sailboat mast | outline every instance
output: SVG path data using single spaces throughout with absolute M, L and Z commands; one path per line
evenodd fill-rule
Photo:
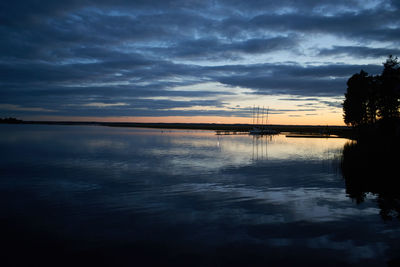
M 262 109 L 261 124 L 262 125 L 261 127 L 263 130 L 264 126 L 264 116 L 265 110 L 264 105 Z
M 255 122 L 255 105 L 253 105 L 252 114 L 252 123 L 254 126 Z
M 255 125 L 259 124 L 258 123 L 258 107 L 255 107 L 257 108 L 253 111 L 256 112 L 254 114 L 255 118 L 255 122 L 256 124 Z

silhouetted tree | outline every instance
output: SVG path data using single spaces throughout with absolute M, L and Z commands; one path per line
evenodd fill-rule
M 399 138 L 400 134 L 400 64 L 397 57 L 389 56 L 384 65 L 381 75 L 369 76 L 366 72 L 362 71 L 350 77 L 347 83 L 347 90 L 343 104 L 344 120 L 346 124 L 355 126 L 359 129 L 357 138 L 357 142 L 346 144 L 343 150 L 341 166 L 342 174 L 346 183 L 346 193 L 358 203 L 362 203 L 369 192 L 377 196 L 377 202 L 381 210 L 380 215 L 386 220 L 396 217 L 400 220 L 400 192 L 398 188 L 398 158 L 394 156 L 400 148 Z
M 400 118 L 400 64 L 397 59 L 397 57 L 389 56 L 384 64 L 384 69 L 381 75 L 371 76 L 363 70 L 349 78 L 347 85 L 347 91 L 345 94 L 345 99 L 343 103 L 344 121 L 347 125 L 356 126 L 370 125 L 375 123 L 379 119 L 386 121 L 396 121 L 396 119 Z
M 381 76 L 379 78 L 379 86 L 380 90 L 379 95 L 379 116 L 385 119 L 398 118 L 400 114 L 400 68 L 400 64 L 397 57 L 390 55 L 384 64 L 384 69 Z
M 365 71 L 361 70 L 359 74 L 355 74 L 347 81 L 347 92 L 345 95 L 345 100 L 343 104 L 344 115 L 344 119 L 345 123 L 349 125 L 356 126 L 363 124 L 376 122 L 375 121 L 377 111 L 377 107 L 376 98 L 373 97 L 375 88 L 374 77 L 369 76 Z

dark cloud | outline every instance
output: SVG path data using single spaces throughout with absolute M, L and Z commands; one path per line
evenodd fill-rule
M 276 94 L 292 94 L 304 96 L 335 96 L 343 93 L 345 88 L 346 80 L 344 79 L 316 79 L 298 78 L 278 77 L 274 78 L 266 77 L 229 77 L 220 79 L 222 83 L 231 85 L 256 89 L 256 92 L 260 94 L 267 94 L 271 95 Z
M 324 33 L 350 38 L 356 38 L 357 40 L 372 41 L 379 37 L 381 41 L 394 41 L 399 42 L 400 38 L 398 34 L 400 28 L 391 28 L 392 24 L 397 24 L 398 20 L 398 10 L 394 9 L 390 10 L 385 10 L 380 9 L 376 10 L 370 10 L 363 12 L 356 12 L 352 11 L 338 14 L 334 16 L 327 16 L 321 13 L 303 14 L 305 13 L 292 13 L 280 15 L 263 14 L 252 18 L 249 22 L 251 29 L 267 28 L 283 32 L 290 31 L 297 31 L 305 34 Z
M 221 59 L 225 58 L 232 59 L 239 58 L 243 54 L 259 54 L 290 49 L 295 50 L 298 43 L 297 42 L 295 37 L 281 37 L 265 38 L 255 38 L 246 40 L 232 41 L 227 42 L 217 39 L 219 38 L 206 39 L 190 40 L 181 42 L 171 47 L 163 49 L 157 49 L 158 52 L 163 51 L 167 53 L 168 51 L 178 58 L 194 58 L 200 60 L 210 60 L 218 58 Z
M 232 86 L 237 86 L 254 89 L 259 94 L 284 94 L 304 96 L 340 96 L 344 94 L 348 77 L 362 69 L 369 71 L 373 74 L 377 74 L 382 67 L 378 65 L 354 65 L 336 64 L 317 66 L 311 66 L 305 67 L 298 64 L 255 64 L 257 65 L 216 67 L 219 75 L 213 78 L 220 82 Z M 224 75 L 224 71 L 232 74 L 234 75 Z
M 385 57 L 389 55 L 400 55 L 400 49 L 396 48 L 376 48 L 357 46 L 333 46 L 333 48 L 326 49 L 322 49 L 319 51 L 319 55 L 325 56 L 338 55 L 342 54 L 351 56 L 366 57 L 374 58 L 379 57 Z
M 286 0 L 278 1 L 242 0 L 192 1 L 179 0 L 133 1 L 124 0 L 108 1 L 73 0 L 69 1 L 10 1 L 6 0 L 0 3 L 0 105 L 0 109 L 22 113 L 49 113 L 83 115 L 113 115 L 137 114 L 151 116 L 179 114 L 217 115 L 250 114 L 246 108 L 229 109 L 222 99 L 239 97 L 240 88 L 248 88 L 247 94 L 272 95 L 287 95 L 310 100 L 320 96 L 338 97 L 343 95 L 348 77 L 362 69 L 372 74 L 380 73 L 380 64 L 388 54 L 399 55 L 400 34 L 398 1 L 381 1 L 369 2 L 353 0 L 325 1 L 310 0 L 300 1 Z M 217 90 L 201 85 L 208 83 L 220 83 L 225 90 Z M 320 104 L 330 107 L 340 107 L 334 99 Z M 207 107 L 208 111 L 191 109 L 194 106 Z M 111 105 L 95 106 L 86 106 L 91 103 L 102 103 Z M 339 59 L 344 56 L 354 59 L 347 62 Z M 194 84 L 200 89 L 183 89 Z M 358 59 L 370 59 L 367 63 L 358 62 Z M 112 103 L 125 103 L 118 106 Z

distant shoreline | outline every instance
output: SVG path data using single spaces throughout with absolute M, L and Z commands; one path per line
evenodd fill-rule
M 66 121 L 18 121 L 10 124 L 27 124 L 50 125 L 88 125 L 97 126 L 120 127 L 156 128 L 157 129 L 176 129 L 199 130 L 229 131 L 234 132 L 247 132 L 255 126 L 251 124 L 226 124 L 204 123 L 146 123 L 124 122 L 88 122 Z M 286 132 L 308 134 L 320 134 L 335 135 L 348 138 L 352 137 L 352 128 L 347 126 L 338 126 L 316 125 L 265 125 L 266 128 L 280 132 Z M 1 122 L 5 124 L 9 122 Z

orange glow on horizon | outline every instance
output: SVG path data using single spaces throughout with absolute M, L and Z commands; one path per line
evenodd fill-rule
M 205 123 L 228 124 L 252 124 L 252 118 L 244 117 L 233 117 L 211 116 L 175 116 L 153 117 L 108 117 L 81 117 L 59 116 L 28 116 L 24 118 L 24 120 L 43 121 L 70 121 L 93 122 L 115 122 L 160 123 Z M 273 114 L 268 120 L 268 124 L 291 125 L 332 125 L 345 126 L 341 114 L 329 114 L 321 116 L 312 116 L 290 117 L 284 114 Z

